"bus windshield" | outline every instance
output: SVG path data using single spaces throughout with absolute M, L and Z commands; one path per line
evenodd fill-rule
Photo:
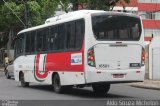
M 92 26 L 93 32 L 97 40 L 114 40 L 112 41 L 117 40 L 122 40 L 137 41 L 141 38 L 140 37 L 142 31 L 141 27 L 141 23 L 140 18 L 131 16 L 124 15 L 110 14 L 97 14 L 92 16 Z

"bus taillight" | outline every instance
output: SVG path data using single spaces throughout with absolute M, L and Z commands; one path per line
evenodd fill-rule
M 142 52 L 142 58 L 141 56 L 142 60 L 141 58 L 142 62 L 142 66 L 144 66 L 145 62 L 145 49 L 143 47 Z
M 94 67 L 95 67 L 95 59 L 94 52 L 94 48 L 92 48 L 88 50 L 88 56 L 87 54 L 88 60 L 88 65 Z

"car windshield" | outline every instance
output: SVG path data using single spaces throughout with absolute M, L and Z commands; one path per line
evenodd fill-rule
M 92 26 L 93 32 L 97 40 L 125 40 L 138 41 L 140 39 L 141 31 L 142 31 L 141 26 L 140 18 L 126 15 L 109 14 L 96 14 L 92 16 Z

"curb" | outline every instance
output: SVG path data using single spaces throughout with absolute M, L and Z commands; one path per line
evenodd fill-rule
M 133 84 L 129 86 L 131 86 L 134 87 L 147 89 L 160 90 L 160 87 L 154 86 L 149 86 L 144 84 L 144 85 Z
M 146 80 L 143 82 L 138 83 L 128 84 L 133 87 L 134 87 L 147 89 L 160 90 L 160 81 L 150 80 Z

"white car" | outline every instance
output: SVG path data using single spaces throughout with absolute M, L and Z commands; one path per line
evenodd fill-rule
M 12 62 L 6 66 L 4 70 L 6 78 L 9 79 L 12 77 L 14 77 L 14 72 L 13 74 L 14 69 L 13 62 Z

